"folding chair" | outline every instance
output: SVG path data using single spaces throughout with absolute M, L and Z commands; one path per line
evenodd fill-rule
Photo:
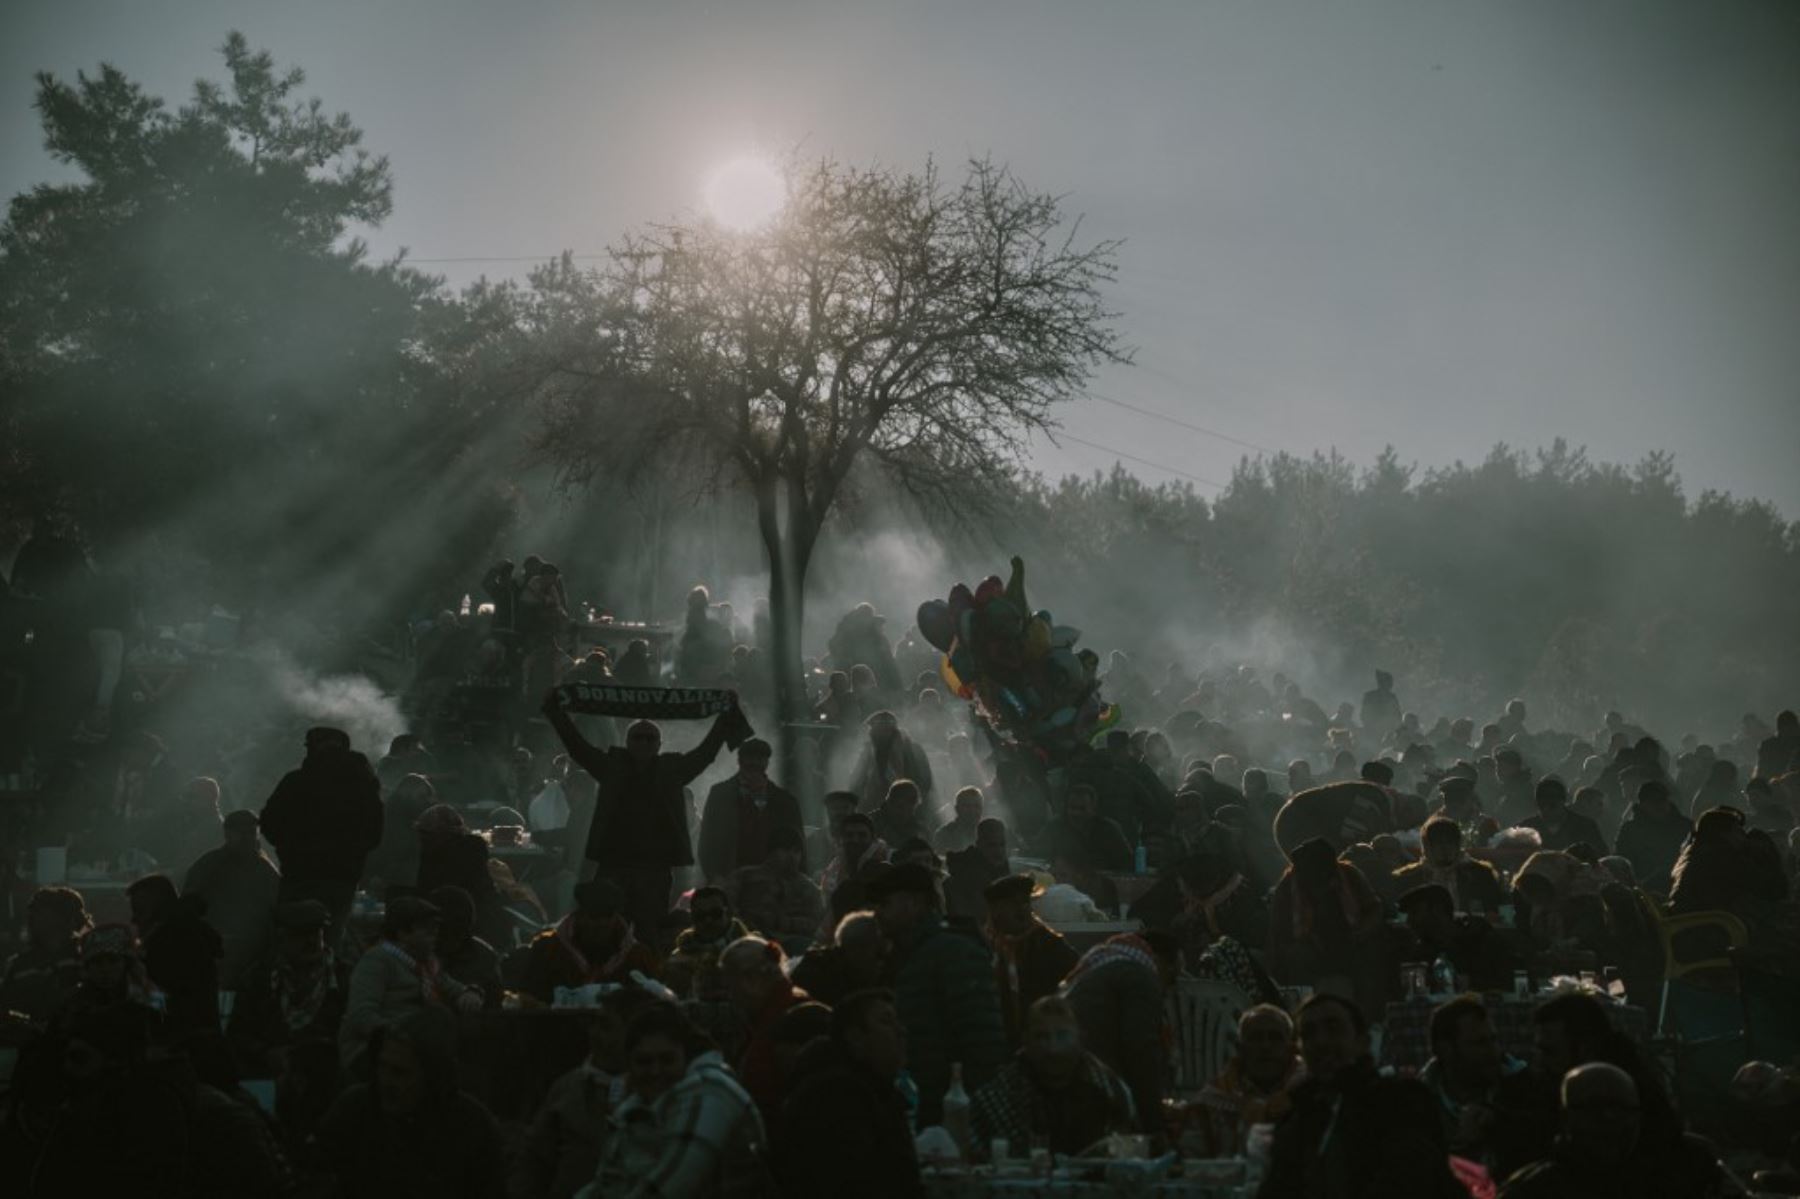
M 1251 1006 L 1251 998 L 1239 988 L 1227 982 L 1185 978 L 1180 980 L 1170 1000 L 1177 1034 L 1175 1050 L 1175 1089 L 1179 1092 L 1198 1092 L 1223 1070 L 1236 1049 L 1238 1017 Z
M 1712 981 L 1730 984 L 1725 990 L 1735 991 L 1737 980 L 1730 951 L 1744 948 L 1748 943 L 1748 931 L 1742 920 L 1728 911 L 1716 910 L 1677 916 L 1659 915 L 1657 929 L 1662 948 L 1663 977 L 1656 1029 L 1658 1037 L 1665 1033 L 1669 1020 L 1671 984 L 1709 974 Z

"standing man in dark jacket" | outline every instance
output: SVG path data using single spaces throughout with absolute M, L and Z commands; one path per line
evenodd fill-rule
M 1007 1050 L 989 953 L 977 938 L 945 926 L 932 870 L 911 862 L 892 868 L 869 883 L 868 896 L 883 930 L 892 944 L 897 1005 L 910 1048 L 911 1072 L 919 1088 L 918 1127 L 941 1123 L 944 1094 L 950 1085 L 953 1065 L 961 1063 L 965 1088 L 971 1093 L 987 1082 L 1007 1058 Z
M 1301 1006 L 1298 1019 L 1300 1044 L 1309 1077 L 1295 1089 L 1292 1110 L 1276 1127 L 1268 1172 L 1257 1199 L 1305 1199 L 1326 1195 L 1355 1199 L 1460 1199 L 1467 1194 L 1448 1169 L 1448 1149 L 1433 1096 L 1419 1081 L 1380 1077 L 1371 1058 L 1367 1022 L 1360 1009 L 1347 998 L 1322 991 Z
M 804 827 L 797 799 L 770 779 L 768 771 L 773 752 L 770 743 L 754 737 L 738 748 L 738 773 L 710 788 L 702 810 L 699 843 L 699 863 L 706 882 L 721 884 L 741 867 L 761 865 L 768 856 L 768 834 L 774 827 L 791 827 L 797 835 L 804 836 Z
M 1016 1049 L 1022 1042 L 1025 1012 L 1039 999 L 1054 993 L 1079 956 L 1064 937 L 1039 920 L 1031 904 L 1037 883 L 1031 874 L 1009 875 L 988 884 L 984 890 L 988 928 L 996 954 L 996 983 L 1009 1047 Z
M 336 728 L 314 727 L 305 734 L 306 753 L 301 766 L 283 777 L 260 813 L 261 835 L 275 848 L 282 870 L 280 903 L 314 899 L 324 903 L 331 916 L 327 943 L 335 946 L 342 935 L 367 856 L 381 842 L 384 819 L 379 780 L 364 755 L 352 750 L 348 734 Z
M 597 749 L 583 738 L 551 690 L 542 709 L 570 755 L 598 784 L 595 811 L 586 835 L 586 858 L 594 864 L 593 878 L 611 881 L 624 895 L 624 914 L 640 936 L 653 940 L 670 908 L 673 869 L 694 863 L 684 788 L 711 766 L 735 722 L 743 718 L 734 711 L 721 712 L 700 744 L 685 753 L 661 752 L 661 729 L 650 720 L 638 720 L 628 728 L 625 748 Z
M 853 1194 L 872 1199 L 922 1199 L 924 1193 L 906 1108 L 895 1083 L 906 1060 L 906 1036 L 892 991 L 862 990 L 847 997 L 834 1009 L 830 1038 L 816 1041 L 803 1052 L 780 1120 L 774 1130 L 774 1158 L 782 1194 L 799 1199 L 818 1199 Z
M 206 920 L 220 933 L 225 947 L 219 982 L 224 990 L 239 990 L 240 978 L 266 956 L 271 938 L 281 875 L 262 852 L 255 813 L 240 809 L 229 814 L 222 823 L 224 844 L 203 854 L 187 872 L 182 895 L 203 901 Z

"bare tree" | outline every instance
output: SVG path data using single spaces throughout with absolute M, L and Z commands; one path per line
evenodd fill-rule
M 1129 360 L 1100 291 L 1114 276 L 1117 242 L 1078 245 L 1079 221 L 1065 222 L 1057 197 L 1029 192 L 1005 168 L 974 161 L 959 184 L 947 187 L 931 165 L 918 175 L 825 163 L 788 173 L 789 203 L 766 228 L 738 234 L 707 221 L 658 226 L 623 241 L 598 270 L 578 270 L 567 257 L 536 273 L 520 309 L 543 413 L 537 451 L 575 486 L 606 475 L 644 482 L 679 477 L 696 495 L 738 490 L 752 498 L 767 559 L 777 698 L 784 720 L 801 711 L 800 642 L 807 571 L 826 518 L 861 479 L 883 476 L 935 510 L 976 502 L 1007 481 L 1033 430 L 1053 430 L 1053 406 L 1079 392 L 1098 364 Z

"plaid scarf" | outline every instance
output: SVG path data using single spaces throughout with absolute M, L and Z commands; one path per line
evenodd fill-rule
M 441 1002 L 441 993 L 438 979 L 440 967 L 434 955 L 423 962 L 416 960 L 394 941 L 384 939 L 378 943 L 376 949 L 397 959 L 413 972 L 420 982 L 422 995 L 427 1002 Z
M 1156 958 L 1149 945 L 1140 934 L 1123 933 L 1114 935 L 1088 951 L 1082 956 L 1064 979 L 1063 985 L 1064 991 L 1083 975 L 1096 968 L 1120 961 L 1134 962 L 1156 974 L 1159 970 Z
M 292 1032 L 298 1032 L 310 1026 L 316 1018 L 327 996 L 336 989 L 335 963 L 332 955 L 328 949 L 323 957 L 308 974 L 302 975 L 284 957 L 278 959 L 273 969 L 273 986 L 285 1026 Z

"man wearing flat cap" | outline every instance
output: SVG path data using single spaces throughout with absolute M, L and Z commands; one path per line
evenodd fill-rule
M 868 900 L 893 947 L 896 1005 L 906 1032 L 908 1066 L 919 1088 L 918 1127 L 941 1123 L 943 1098 L 950 1082 L 952 1063 L 961 1063 L 964 1085 L 971 1093 L 985 1083 L 1004 1062 L 1008 1050 L 988 951 L 977 938 L 945 926 L 935 874 L 922 864 L 910 863 L 893 867 L 867 883 Z
M 1426 883 L 1406 891 L 1396 901 L 1405 918 L 1405 931 L 1410 940 L 1393 959 L 1397 961 L 1433 961 L 1441 954 L 1449 958 L 1458 974 L 1467 978 L 1469 989 L 1482 992 L 1509 990 L 1514 972 L 1523 963 L 1507 940 L 1507 935 L 1496 930 L 1482 917 L 1458 913 L 1452 891 L 1441 883 Z
M 1031 901 L 1041 890 L 1031 874 L 1020 873 L 1003 877 L 988 884 L 982 891 L 986 906 L 986 924 L 995 952 L 995 981 L 1008 1047 L 1016 1050 L 1021 1043 L 1025 1014 L 1039 998 L 1054 993 L 1079 956 L 1063 936 L 1049 927 L 1036 914 Z

